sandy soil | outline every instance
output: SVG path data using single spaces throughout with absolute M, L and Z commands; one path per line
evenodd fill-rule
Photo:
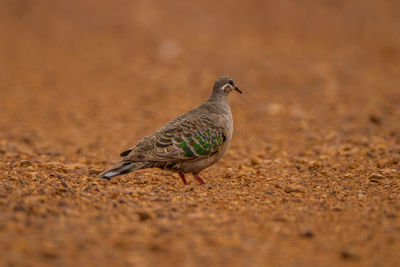
M 223 1 L 109 1 L 3 1 L 0 5 L 0 126 L 0 265 L 7 266 L 162 266 L 336 266 L 341 265 L 400 266 L 400 32 L 399 1 Z M 209 95 L 214 79 L 223 74 L 232 75 L 245 94 L 233 94 L 230 98 L 235 124 L 234 136 L 228 153 L 220 162 L 202 173 L 207 186 L 200 186 L 190 177 L 188 186 L 184 186 L 177 175 L 156 169 L 140 171 L 109 181 L 96 179 L 98 173 L 118 160 L 118 154 L 177 115 L 204 101 Z

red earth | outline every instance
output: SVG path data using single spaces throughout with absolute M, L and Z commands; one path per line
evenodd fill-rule
M 50 1 L 8 1 L 0 3 L 0 160 L 0 265 L 5 266 L 205 266 L 358 266 L 400 266 L 400 21 L 398 1 L 217 1 Z M 244 93 L 229 96 L 236 126 L 231 146 L 222 160 L 201 174 L 207 185 L 201 186 L 190 176 L 188 186 L 183 185 L 178 175 L 156 169 L 139 171 L 107 181 L 97 179 L 97 174 L 117 161 L 119 154 L 174 117 L 207 99 L 216 77 L 230 74 Z

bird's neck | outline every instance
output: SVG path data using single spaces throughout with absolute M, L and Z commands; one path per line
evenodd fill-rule
M 227 93 L 217 92 L 214 90 L 210 98 L 209 97 L 209 101 L 214 101 L 228 104 L 228 95 Z
M 210 104 L 216 109 L 220 112 L 230 112 L 230 109 L 228 100 L 228 96 L 224 94 L 212 94 L 210 98 L 206 101 Z

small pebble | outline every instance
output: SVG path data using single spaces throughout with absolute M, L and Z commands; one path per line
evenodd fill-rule
M 307 238 L 311 238 L 314 237 L 314 231 L 313 233 L 312 229 L 308 228 L 304 228 L 299 232 L 301 233 L 299 233 L 301 237 Z
M 138 215 L 140 221 L 145 221 L 150 219 L 151 217 L 149 213 L 145 212 L 139 212 L 135 213 Z
M 288 193 L 302 193 L 306 191 L 305 187 L 301 185 L 293 184 L 289 185 L 287 185 L 284 189 L 285 192 Z

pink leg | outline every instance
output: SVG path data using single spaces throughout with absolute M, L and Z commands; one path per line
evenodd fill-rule
M 184 184 L 185 185 L 187 185 L 187 182 L 185 177 L 183 173 L 178 173 Z
M 194 178 L 199 182 L 200 185 L 206 184 L 205 183 L 200 177 L 198 174 L 193 174 Z

